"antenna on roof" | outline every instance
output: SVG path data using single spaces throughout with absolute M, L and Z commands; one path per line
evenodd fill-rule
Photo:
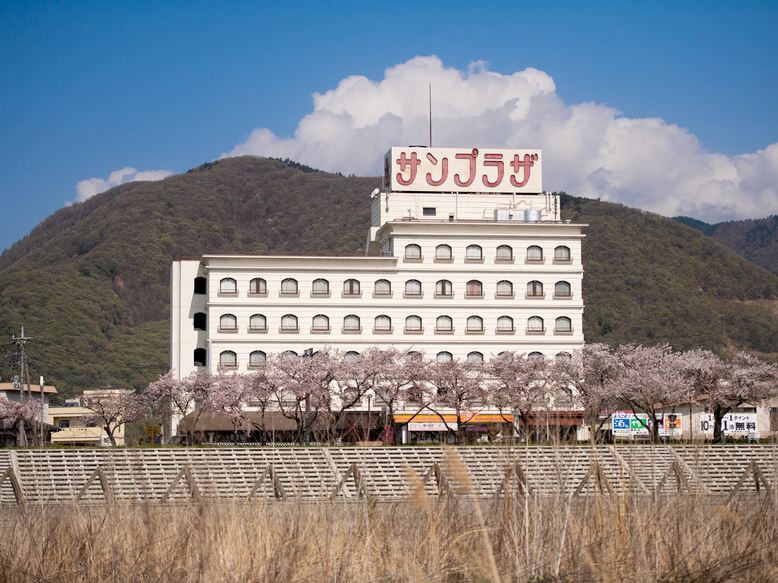
M 429 109 L 430 113 L 429 134 L 429 146 L 431 149 L 432 145 L 432 113 L 431 90 L 431 84 L 430 82 L 429 89 Z

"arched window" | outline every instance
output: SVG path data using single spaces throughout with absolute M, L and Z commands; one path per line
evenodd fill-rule
M 289 331 L 294 330 L 298 330 L 298 320 L 296 316 L 291 314 L 287 314 L 282 317 L 281 322 L 281 330 L 285 330 Z
M 237 294 L 237 284 L 235 279 L 229 278 L 224 278 L 220 281 L 220 285 L 219 292 L 222 294 Z
M 436 251 L 435 260 L 452 260 L 452 251 L 450 246 L 444 244 L 436 246 Z
M 375 283 L 374 291 L 375 295 L 391 295 L 391 284 L 389 280 L 383 279 L 378 279 Z
M 543 261 L 543 252 L 541 247 L 534 245 L 527 248 L 527 261 L 534 262 L 539 262 Z
M 438 353 L 437 352 L 436 359 L 438 363 L 443 363 L 452 361 L 453 357 L 451 353 L 446 351 L 442 351 Z
M 388 315 L 380 315 L 375 318 L 374 325 L 375 331 L 392 331 L 391 319 Z
M 545 357 L 542 353 L 535 351 L 532 352 L 528 354 L 528 359 L 537 360 L 543 360 Z
M 202 295 L 207 293 L 207 279 L 203 277 L 196 277 L 194 280 L 194 294 L 198 294 Z
M 527 326 L 527 332 L 545 332 L 544 326 L 544 322 L 542 318 L 538 316 L 533 316 L 528 319 Z
M 207 353 L 206 349 L 200 348 L 194 349 L 194 363 L 193 361 L 194 366 L 201 366 L 201 367 L 206 365 Z
M 361 327 L 360 318 L 355 315 L 347 315 L 344 319 L 343 327 L 344 331 L 360 331 Z
M 512 247 L 505 245 L 501 245 L 497 247 L 496 254 L 496 261 L 513 261 L 513 256 Z
M 447 332 L 453 331 L 453 321 L 451 317 L 447 316 L 439 316 L 436 320 L 436 331 Z
M 298 283 L 296 279 L 290 278 L 285 278 L 281 283 L 281 294 L 288 295 L 298 294 Z
M 344 282 L 343 294 L 349 296 L 356 296 L 360 295 L 360 282 L 355 279 L 349 279 Z
M 281 356 L 287 358 L 293 357 L 297 357 L 298 355 L 295 351 L 289 350 L 282 352 Z
M 267 330 L 267 322 L 265 316 L 261 314 L 253 314 L 250 318 L 249 329 L 254 331 Z
M 572 355 L 568 352 L 561 352 L 556 354 L 556 361 L 562 363 L 567 362 L 571 362 L 572 360 Z
M 405 323 L 405 331 L 416 332 L 422 331 L 422 320 L 419 316 L 411 315 L 406 318 Z
M 467 246 L 466 251 L 466 260 L 475 261 L 483 259 L 482 248 L 478 245 L 474 245 Z
M 265 352 L 257 350 L 250 353 L 249 360 L 249 367 L 256 368 L 264 366 L 266 361 L 266 356 Z
M 510 332 L 514 331 L 514 324 L 512 318 L 508 316 L 500 316 L 497 321 L 497 330 L 501 332 Z
M 405 294 L 411 296 L 420 296 L 422 293 L 422 287 L 420 281 L 416 280 L 408 280 L 405 285 Z
M 325 315 L 320 314 L 313 317 L 312 324 L 312 329 L 315 331 L 330 331 L 329 318 Z
M 497 290 L 496 292 L 498 296 L 506 296 L 511 297 L 514 295 L 513 290 L 513 283 L 507 280 L 502 280 L 497 283 Z
M 555 262 L 567 262 L 571 261 L 571 256 L 570 249 L 566 246 L 559 246 L 555 248 L 554 259 Z
M 467 331 L 474 332 L 479 332 L 483 331 L 483 319 L 478 316 L 474 315 L 467 318 Z
M 557 297 L 564 298 L 571 297 L 571 287 L 569 283 L 565 281 L 560 281 L 555 284 L 555 289 L 554 296 Z
M 421 247 L 416 244 L 410 244 L 405 246 L 405 259 L 410 260 L 421 260 L 422 258 L 421 251 Z
M 220 355 L 219 363 L 220 367 L 231 368 L 237 368 L 237 356 L 235 352 L 231 351 L 222 351 Z
M 484 358 L 482 352 L 474 351 L 467 354 L 467 362 L 474 364 L 479 364 L 484 362 Z
M 527 297 L 544 297 L 543 289 L 543 285 L 540 281 L 534 280 L 527 283 L 527 291 L 526 293 Z
M 555 332 L 560 332 L 564 333 L 568 332 L 572 332 L 572 323 L 570 318 L 563 316 L 555 319 Z
M 250 281 L 249 288 L 249 293 L 253 295 L 262 295 L 267 294 L 267 284 L 265 279 L 259 278 L 255 278 Z
M 469 280 L 466 285 L 466 296 L 483 296 L 483 287 L 481 282 L 477 280 Z
M 224 331 L 237 330 L 237 320 L 235 316 L 231 314 L 225 314 L 220 317 L 220 323 L 219 327 L 220 331 Z
M 200 312 L 194 314 L 193 320 L 193 326 L 195 330 L 200 330 L 205 331 L 207 322 L 207 314 Z
M 329 294 L 329 284 L 328 280 L 320 278 L 313 281 L 312 288 L 312 293 L 316 295 L 325 295 Z
M 406 360 L 414 362 L 417 362 L 422 360 L 422 356 L 420 352 L 416 351 L 409 351 L 405 354 Z
M 355 362 L 358 358 L 359 357 L 359 353 L 355 351 L 349 351 L 344 354 L 344 360 L 349 363 L 351 363 Z
M 449 297 L 453 295 L 453 290 L 451 282 L 448 280 L 439 280 L 436 284 L 436 296 L 441 297 Z

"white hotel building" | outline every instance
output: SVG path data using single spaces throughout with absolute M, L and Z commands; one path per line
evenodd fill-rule
M 560 220 L 560 197 L 542 192 L 541 155 L 538 150 L 470 150 L 411 147 L 391 149 L 386 156 L 383 186 L 372 198 L 372 219 L 364 257 L 258 256 L 204 256 L 199 260 L 174 261 L 171 271 L 171 368 L 179 378 L 203 368 L 215 373 L 220 365 L 244 373 L 261 366 L 267 354 L 292 351 L 298 354 L 327 345 L 345 352 L 359 352 L 372 345 L 420 351 L 433 358 L 483 360 L 508 350 L 561 358 L 584 344 L 581 245 L 584 225 Z

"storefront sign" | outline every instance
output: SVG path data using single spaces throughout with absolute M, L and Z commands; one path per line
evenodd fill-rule
M 422 431 L 449 431 L 447 430 L 457 431 L 457 426 L 456 422 L 447 426 L 445 423 L 439 422 L 438 423 L 432 422 L 410 422 L 408 425 L 409 431 L 415 432 Z
M 391 191 L 424 192 L 473 192 L 538 194 L 542 192 L 541 150 L 468 149 L 409 147 L 393 147 L 385 156 L 385 165 L 383 187 Z

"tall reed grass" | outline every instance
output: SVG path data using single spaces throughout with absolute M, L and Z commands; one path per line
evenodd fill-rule
M 444 471 L 452 478 L 449 493 L 439 498 L 426 493 L 417 474 L 408 469 L 411 496 L 400 502 L 374 502 L 367 499 L 311 502 L 260 500 L 244 503 L 212 502 L 166 505 L 156 503 L 21 507 L 6 505 L 0 509 L 0 583 L 53 582 L 345 582 L 561 581 L 570 582 L 778 582 L 778 518 L 775 497 L 745 493 L 730 501 L 720 496 L 692 493 L 656 497 L 629 493 L 543 496 L 511 491 L 497 500 L 474 500 L 469 479 L 457 456 L 446 456 Z

